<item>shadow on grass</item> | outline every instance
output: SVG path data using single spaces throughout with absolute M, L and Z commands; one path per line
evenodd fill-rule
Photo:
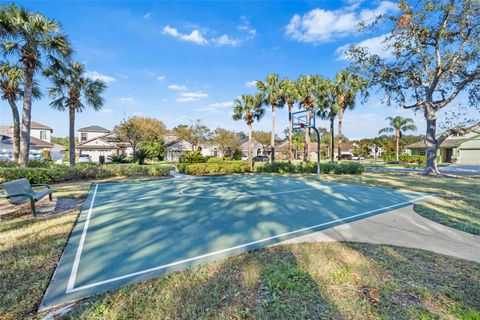
M 36 311 L 61 254 L 63 248 L 76 216 L 75 212 L 65 215 L 48 217 L 44 219 L 30 217 L 18 222 L 8 221 L 9 228 L 0 228 L 0 274 L 2 281 L 0 288 L 0 319 L 20 319 L 35 318 Z
M 467 262 L 422 251 L 395 247 L 349 243 L 313 243 L 271 247 L 236 256 L 223 261 L 193 268 L 182 272 L 170 273 L 157 280 L 127 286 L 112 292 L 92 298 L 64 318 L 75 319 L 132 318 L 153 319 L 369 319 L 375 318 L 390 319 L 409 319 L 451 317 L 468 319 L 480 316 L 480 266 Z M 360 293 L 363 287 L 376 288 L 380 293 L 380 306 L 374 306 Z

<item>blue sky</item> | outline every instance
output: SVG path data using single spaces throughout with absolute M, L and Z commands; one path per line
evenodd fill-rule
M 20 4 L 54 18 L 62 24 L 64 32 L 69 36 L 75 50 L 75 59 L 85 64 L 90 75 L 105 80 L 108 86 L 104 96 L 106 101 L 103 111 L 97 112 L 90 110 L 77 115 L 77 128 L 95 124 L 111 129 L 125 117 L 139 115 L 159 118 L 170 128 L 180 123 L 188 123 L 194 119 L 202 119 L 210 128 L 220 127 L 237 130 L 246 130 L 244 123 L 231 120 L 231 102 L 240 95 L 257 91 L 251 85 L 252 81 L 264 79 L 267 74 L 274 72 L 293 79 L 302 74 L 319 74 L 331 78 L 348 63 L 341 56 L 341 46 L 360 42 L 381 53 L 381 36 L 388 31 L 379 29 L 377 33 L 358 35 L 353 26 L 362 19 L 367 19 L 375 13 L 393 12 L 397 9 L 391 1 L 348 1 L 219 2 L 109 2 L 20 2 Z M 385 124 L 385 117 L 399 115 L 413 117 L 421 134 L 425 131 L 421 115 L 398 108 L 383 106 L 374 92 L 369 101 L 346 113 L 344 132 L 349 138 L 374 137 Z M 67 112 L 52 111 L 46 96 L 33 104 L 33 120 L 54 127 L 54 136 L 66 136 L 68 129 Z M 0 112 L 0 124 L 10 123 L 11 115 L 8 106 L 4 102 Z M 287 125 L 286 110 L 278 111 L 277 132 L 281 132 Z M 258 130 L 270 130 L 270 111 L 254 128 Z M 49 87 L 48 81 L 41 80 L 43 88 Z

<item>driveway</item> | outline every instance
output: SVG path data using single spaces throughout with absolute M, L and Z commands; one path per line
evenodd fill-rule
M 439 167 L 439 171 L 444 174 L 467 175 L 480 175 L 480 165 L 451 165 L 447 167 Z M 366 171 L 389 171 L 412 172 L 418 172 L 420 173 L 424 171 L 423 169 L 416 169 L 397 167 L 369 167 L 366 164 Z
M 439 169 L 441 173 L 452 174 L 457 174 L 476 175 L 480 175 L 480 165 L 460 165 L 456 164 L 447 167 L 443 167 L 439 168 Z

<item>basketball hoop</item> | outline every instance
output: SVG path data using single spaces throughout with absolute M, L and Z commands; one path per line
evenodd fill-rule
M 311 110 L 303 110 L 288 114 L 291 122 L 291 126 L 293 130 L 296 130 L 308 128 L 314 130 L 317 135 L 317 171 L 318 177 L 320 174 L 320 151 L 321 153 L 320 144 L 320 134 L 315 124 L 315 117 L 316 119 L 315 113 Z

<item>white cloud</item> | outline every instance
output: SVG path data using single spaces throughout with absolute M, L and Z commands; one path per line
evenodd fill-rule
M 212 39 L 212 42 L 220 46 L 225 46 L 227 45 L 232 46 L 236 46 L 240 44 L 241 42 L 241 40 L 232 38 L 227 35 L 228 34 L 223 34 L 223 35 L 217 38 Z
M 206 97 L 209 95 L 203 92 L 199 91 L 200 92 L 183 92 L 179 95 L 182 97 L 193 98 L 197 99 Z
M 196 111 L 201 111 L 215 113 L 224 113 L 224 111 L 222 111 L 222 109 L 232 107 L 233 105 L 233 101 L 228 101 L 224 102 L 220 102 L 208 104 L 207 106 L 200 108 L 196 109 Z
M 254 38 L 256 35 L 256 29 L 252 28 L 250 22 L 246 16 L 242 16 L 239 18 L 243 21 L 242 22 L 237 28 L 239 30 L 247 34 L 248 38 L 249 39 Z
M 207 107 L 212 108 L 221 108 L 232 107 L 233 105 L 233 101 L 228 101 L 224 102 L 220 102 L 209 104 L 208 103 Z
M 129 75 L 122 74 L 120 73 L 116 73 L 116 77 L 117 76 L 124 79 L 129 79 L 130 78 Z
M 201 45 L 205 45 L 208 44 L 207 38 L 206 40 L 198 29 L 194 30 L 189 34 L 184 34 L 180 33 L 177 29 L 168 25 L 167 26 L 166 25 L 161 33 L 166 34 L 183 41 L 193 42 Z
M 164 81 L 166 77 L 163 75 L 159 75 L 158 77 L 157 75 L 157 80 L 162 81 Z
M 367 39 L 353 45 L 358 47 L 362 47 L 368 49 L 369 53 L 377 55 L 381 58 L 389 58 L 393 57 L 393 53 L 391 49 L 390 50 L 385 42 L 385 38 L 389 36 L 389 34 L 386 34 Z M 336 49 L 336 53 L 339 55 L 338 60 L 349 60 L 345 53 L 349 49 L 352 44 L 348 43 Z
M 190 102 L 197 101 L 199 100 L 192 97 L 181 97 L 176 99 L 176 102 L 181 103 Z
M 300 42 L 313 43 L 327 42 L 339 38 L 345 37 L 355 32 L 356 27 L 360 21 L 368 21 L 379 15 L 394 11 L 398 9 L 395 3 L 388 1 L 383 1 L 374 9 L 363 9 L 357 12 L 356 9 L 360 6 L 356 4 L 336 10 L 329 10 L 318 8 L 311 10 L 302 16 L 295 14 L 291 19 L 289 23 L 286 27 L 286 35 L 291 38 Z
M 152 13 L 151 12 L 147 12 L 147 13 L 143 15 L 143 18 L 150 18 Z
M 208 97 L 208 94 L 200 91 L 196 92 L 182 92 L 178 98 L 177 97 L 176 102 L 182 103 L 187 102 L 191 102 L 198 101 L 202 98 Z
M 113 77 L 102 74 L 96 71 L 90 71 L 92 72 L 87 72 L 87 76 L 95 80 L 100 80 L 106 83 L 117 81 L 118 80 Z
M 123 104 L 130 105 L 134 105 L 138 103 L 139 102 L 135 99 L 131 97 L 121 97 L 117 99 L 119 100 L 118 101 L 122 103 Z
M 256 87 L 257 81 L 255 80 L 251 81 L 247 81 L 245 84 L 245 87 L 247 87 L 251 88 Z
M 100 112 L 107 113 L 112 113 L 113 111 L 113 109 L 107 108 L 103 108 L 105 109 L 101 109 Z
M 187 87 L 183 85 L 172 84 L 168 86 L 168 89 L 179 91 L 183 91 L 187 90 Z

